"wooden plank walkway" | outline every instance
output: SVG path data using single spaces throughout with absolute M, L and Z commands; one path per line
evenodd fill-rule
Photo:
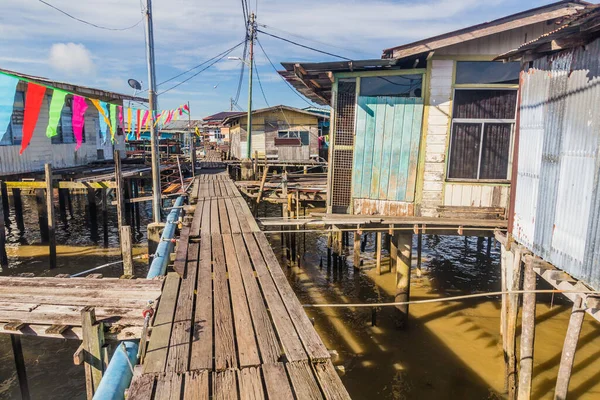
M 92 274 L 89 278 L 13 277 L 0 277 L 0 333 L 16 334 L 81 340 L 82 309 L 87 306 L 95 308 L 97 320 L 104 323 L 108 330 L 105 334 L 108 338 L 122 340 L 127 339 L 140 338 L 144 321 L 142 313 L 149 300 L 154 301 L 160 297 L 163 280 L 129 279 L 104 278 L 100 279 L 92 279 L 99 276 Z
M 348 395 L 331 362 L 329 353 L 320 339 L 289 284 L 266 238 L 257 225 L 243 197 L 225 173 L 199 174 L 192 187 L 191 203 L 195 203 L 191 225 L 183 228 L 176 253 L 175 272 L 168 274 L 155 317 L 141 373 L 136 374 L 129 390 L 128 399 L 193 399 L 349 399 Z

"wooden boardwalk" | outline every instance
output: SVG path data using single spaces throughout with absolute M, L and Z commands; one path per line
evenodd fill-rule
M 294 399 L 349 399 L 348 395 L 331 362 L 329 353 L 320 339 L 289 284 L 265 236 L 258 227 L 245 201 L 233 182 L 223 173 L 198 175 L 192 189 L 191 202 L 196 202 L 192 222 L 183 228 L 176 253 L 175 272 L 168 274 L 154 320 L 151 334 L 141 373 L 137 373 L 129 390 L 129 399 Z

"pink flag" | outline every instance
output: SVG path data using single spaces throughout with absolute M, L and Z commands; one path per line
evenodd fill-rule
M 124 123 L 123 106 L 118 106 L 118 115 L 119 127 L 123 129 Z
M 88 106 L 84 97 L 74 95 L 72 101 L 72 125 L 73 131 L 76 141 L 76 145 L 75 150 L 77 150 L 81 147 L 83 140 L 84 115 Z
M 173 111 L 171 111 L 173 110 L 169 111 L 165 121 L 165 124 L 168 124 L 171 120 L 173 116 Z

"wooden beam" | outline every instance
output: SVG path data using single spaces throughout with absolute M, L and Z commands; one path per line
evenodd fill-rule
M 405 302 L 410 300 L 410 280 L 412 257 L 412 232 L 401 232 L 395 231 L 397 248 L 397 254 L 395 280 L 396 281 L 395 300 L 397 302 Z M 399 329 L 405 329 L 408 324 L 409 305 L 404 305 L 396 306 L 398 316 L 397 319 L 397 325 Z
M 91 399 L 98 388 L 104 371 L 103 367 L 102 350 L 104 343 L 104 333 L 103 324 L 96 321 L 95 311 L 93 307 L 85 307 L 81 313 L 82 317 L 83 345 L 86 352 L 86 362 L 85 366 L 86 372 L 86 389 L 88 399 Z
M 30 396 L 27 378 L 26 370 L 26 366 L 24 360 L 20 336 L 16 335 L 10 335 L 11 341 L 14 357 L 22 400 L 29 400 Z
M 68 189 L 85 189 L 89 188 L 96 189 L 111 188 L 115 188 L 116 186 L 115 182 L 111 181 L 93 182 L 83 182 L 63 181 L 53 183 L 53 188 Z M 46 189 L 46 181 L 16 181 L 14 182 L 5 182 L 7 188 L 16 189 Z
M 45 165 L 46 200 L 47 216 L 48 237 L 49 251 L 49 268 L 52 269 L 56 268 L 57 264 L 56 241 L 55 223 L 54 200 L 53 177 L 51 164 L 47 163 Z

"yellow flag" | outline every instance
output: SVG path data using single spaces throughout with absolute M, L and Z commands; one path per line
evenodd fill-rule
M 132 109 L 128 107 L 127 110 L 127 132 L 130 133 L 132 129 L 131 122 L 132 124 Z
M 99 100 L 95 99 L 89 99 L 92 103 L 97 109 L 102 116 L 103 116 L 104 120 L 108 127 L 111 132 L 113 131 L 111 122 L 109 118 L 109 117 L 105 111 L 104 107 L 101 105 Z

